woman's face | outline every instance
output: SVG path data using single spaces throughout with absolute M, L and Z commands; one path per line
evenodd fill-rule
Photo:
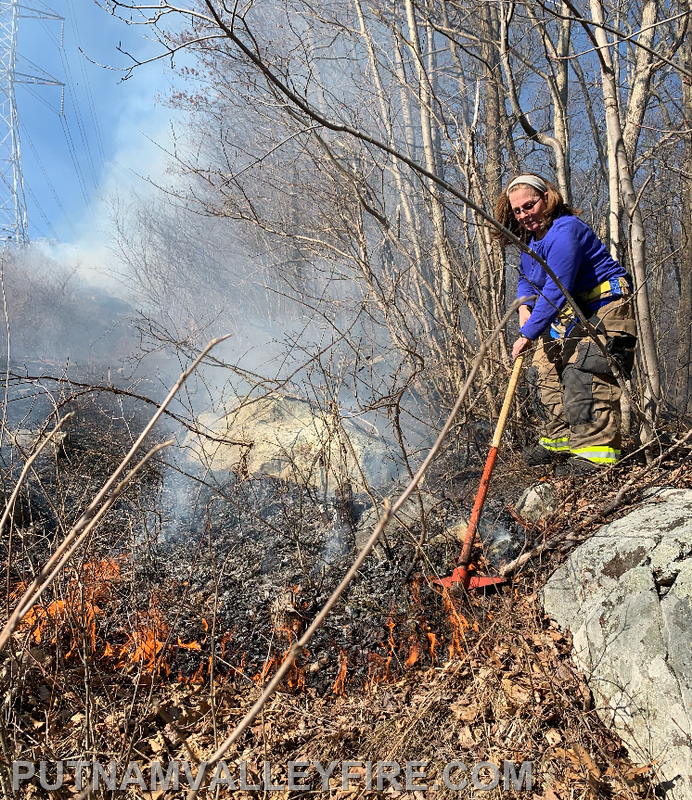
M 511 207 L 516 220 L 537 239 L 541 239 L 549 226 L 545 213 L 547 206 L 545 196 L 532 187 L 519 186 L 511 191 L 508 196 Z

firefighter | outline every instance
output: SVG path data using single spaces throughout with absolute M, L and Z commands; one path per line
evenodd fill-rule
M 520 334 L 513 346 L 513 358 L 533 348 L 533 379 L 537 384 L 546 418 L 543 434 L 538 443 L 522 452 L 523 461 L 532 466 L 558 462 L 555 475 L 588 473 L 616 463 L 621 453 L 620 406 L 621 391 L 606 358 L 581 325 L 555 283 L 534 259 L 522 252 L 519 270 L 517 297 L 537 295 L 539 299 L 518 309 Z M 525 241 L 550 267 L 599 333 L 610 355 L 615 359 L 624 375 L 628 375 L 633 365 L 636 336 L 630 281 L 624 269 L 611 257 L 603 243 L 589 226 L 579 218 L 579 211 L 566 203 L 555 185 L 535 173 L 524 173 L 510 181 L 498 199 L 495 216 L 503 225 Z

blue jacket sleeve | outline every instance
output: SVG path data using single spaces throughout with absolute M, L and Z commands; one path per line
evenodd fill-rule
M 530 283 L 521 270 L 518 277 L 517 292 L 517 298 L 534 296 L 538 294 L 537 290 Z M 527 304 L 532 308 L 536 304 L 534 299 Z M 524 254 L 522 254 L 522 262 L 523 260 Z
M 543 251 L 545 261 L 564 285 L 568 292 L 572 291 L 582 259 L 582 247 L 576 231 L 570 227 L 556 225 Z M 521 329 L 521 335 L 533 341 L 547 331 L 565 301 L 564 296 L 551 278 L 547 277 L 541 295 L 537 301 L 528 321 Z

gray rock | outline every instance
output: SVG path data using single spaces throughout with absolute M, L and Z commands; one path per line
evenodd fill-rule
M 546 482 L 542 482 L 530 487 L 524 491 L 515 507 L 518 514 L 527 522 L 534 524 L 553 513 L 557 510 L 555 495 L 552 485 Z
M 383 436 L 357 419 L 324 412 L 306 400 L 277 393 L 271 393 L 258 398 L 246 397 L 220 419 L 212 414 L 202 414 L 199 418 L 200 429 L 211 436 L 190 432 L 183 441 L 187 459 L 215 472 L 233 472 L 240 475 L 269 476 L 331 492 L 346 480 L 359 489 L 366 483 L 374 487 L 381 486 L 398 477 L 400 465 L 395 451 Z
M 12 445 L 16 445 L 21 450 L 26 451 L 30 451 L 33 449 L 37 436 L 36 431 L 25 428 L 18 428 L 15 433 L 10 433 L 8 437 L 9 440 Z
M 53 431 L 44 431 L 42 435 L 40 431 L 25 428 L 20 428 L 13 432 L 9 432 L 7 439 L 9 444 L 18 448 L 27 455 L 31 454 L 42 442 L 45 438 L 49 439 L 49 443 L 43 450 L 44 454 L 64 455 L 68 441 L 68 435 L 65 430 Z
M 434 536 L 428 540 L 428 546 L 451 545 L 456 547 L 464 542 L 468 526 L 468 520 L 460 516 L 458 520 L 455 524 L 448 527 L 441 533 Z
M 657 762 L 658 777 L 667 797 L 677 800 L 692 800 L 692 490 L 658 489 L 650 495 L 643 506 L 625 517 L 601 528 L 592 538 L 575 550 L 546 584 L 543 595 L 545 612 L 573 634 L 574 658 L 579 669 L 585 672 L 600 716 L 615 729 L 626 744 L 633 759 L 643 764 Z

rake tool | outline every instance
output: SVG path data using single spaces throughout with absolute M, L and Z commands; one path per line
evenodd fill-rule
M 471 576 L 469 572 L 471 553 L 488 489 L 501 439 L 509 412 L 512 399 L 515 391 L 523 361 L 523 355 L 519 355 L 516 359 L 497 424 L 469 522 L 457 568 L 447 577 L 432 579 L 432 583 L 448 589 L 460 585 L 465 589 L 481 589 L 487 587 L 501 585 L 507 583 L 506 579 L 498 577 L 489 577 Z

